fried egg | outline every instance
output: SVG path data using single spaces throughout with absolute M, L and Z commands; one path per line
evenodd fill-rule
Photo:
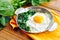
M 50 23 L 50 20 L 48 16 L 44 13 L 43 13 L 38 12 L 33 15 L 34 16 L 29 15 L 28 18 L 27 23 L 26 21 L 27 26 L 31 27 L 30 28 L 30 31 L 29 32 L 33 33 L 42 32 L 46 30 Z

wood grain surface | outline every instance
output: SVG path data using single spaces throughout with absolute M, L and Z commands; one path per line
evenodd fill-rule
M 2 30 L 0 32 L 0 40 L 33 40 L 24 34 L 25 33 L 20 32 L 20 29 L 17 29 L 13 30 L 11 26 L 10 27 L 9 22 L 6 27 Z
M 10 27 L 9 22 L 4 29 L 0 31 L 0 40 L 32 40 L 32 39 L 20 31 L 20 29 L 17 29 L 13 30 L 11 26 Z M 51 2 L 47 4 L 48 3 L 41 5 L 47 8 L 52 9 L 58 14 L 60 14 L 60 0 L 52 0 Z
M 41 5 L 43 6 L 54 10 L 59 11 L 60 11 L 60 0 L 51 0 L 51 2 L 43 4 Z M 59 12 L 59 14 L 60 14 L 60 13 Z

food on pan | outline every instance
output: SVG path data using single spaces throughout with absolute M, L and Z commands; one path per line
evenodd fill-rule
M 50 14 L 49 16 L 48 13 L 37 12 L 34 10 L 28 10 L 27 12 L 23 12 L 19 14 L 18 13 L 18 18 L 17 23 L 18 21 L 18 27 L 19 27 L 24 30 L 32 33 L 42 32 L 46 30 L 49 25 L 51 21 L 50 16 L 49 18 Z
M 36 11 L 30 10 L 29 11 L 21 13 L 18 15 L 18 23 L 19 27 L 27 31 L 30 31 L 30 27 L 29 26 L 28 27 L 26 23 L 29 19 L 28 20 L 29 16 L 28 18 L 29 15 L 32 16 L 36 13 L 34 12 Z

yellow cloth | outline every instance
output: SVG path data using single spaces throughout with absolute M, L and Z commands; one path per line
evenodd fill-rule
M 60 40 L 60 15 L 56 14 L 52 9 L 51 12 L 54 18 L 54 22 L 57 22 L 58 24 L 58 25 L 55 31 L 49 32 L 47 31 L 42 33 L 36 34 L 28 34 L 32 39 L 37 40 Z

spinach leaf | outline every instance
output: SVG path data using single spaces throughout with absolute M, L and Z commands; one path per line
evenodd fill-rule
M 2 16 L 0 19 L 2 25 L 5 26 L 6 25 L 5 20 L 6 19 Z
M 12 16 L 14 13 L 14 9 L 10 2 L 7 0 L 0 0 L 0 30 L 3 29 L 7 22 L 9 22 L 10 18 L 9 16 Z
M 14 13 L 14 9 L 10 2 L 7 0 L 0 0 L 0 15 L 5 16 L 12 16 Z
M 0 25 L 0 29 L 1 31 L 4 27 L 1 23 Z
M 4 17 L 0 17 L 0 30 L 2 30 L 4 28 L 5 24 L 5 18 Z
M 23 6 L 31 4 L 32 6 L 36 6 L 40 4 L 42 4 L 46 2 L 50 2 L 50 0 L 12 0 L 11 2 L 15 10 L 18 8 L 22 7 Z
M 0 14 L 0 30 L 2 30 L 6 25 L 8 21 L 9 23 L 10 17 L 1 16 Z
M 27 4 L 26 1 L 28 0 L 12 0 L 11 3 L 16 11 L 17 7 L 18 8 L 23 6 Z
M 35 6 L 39 4 L 39 0 L 32 0 L 31 2 L 33 6 Z

